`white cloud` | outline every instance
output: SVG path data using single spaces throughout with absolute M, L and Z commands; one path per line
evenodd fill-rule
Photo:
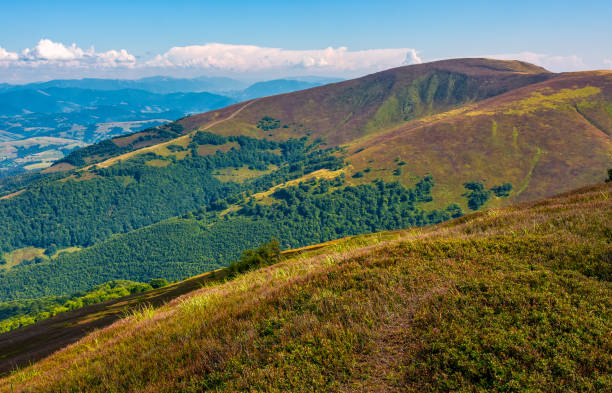
M 611 68 L 612 68 L 612 60 L 608 59 L 605 59 L 603 62 L 605 65 Z M 0 56 L 1 59 L 1 54 Z M 0 52 L 1 53 L 1 49 Z
M 403 63 L 403 65 L 407 65 L 420 64 L 422 63 L 422 59 L 418 56 L 418 52 L 414 49 L 409 49 L 406 55 L 406 57 Z
M 2 47 L 0 47 L 0 65 L 8 65 L 10 61 L 11 62 L 16 61 L 18 58 L 18 54 L 13 52 L 9 52 L 5 49 Z
M 41 39 L 37 45 L 33 49 L 27 48 L 22 51 L 22 58 L 25 60 L 61 60 L 71 60 L 83 58 L 86 52 L 80 48 L 78 48 L 74 42 L 71 46 L 67 47 L 61 43 L 57 43 L 47 39 Z M 93 47 L 90 51 L 93 52 Z
M 149 60 L 139 60 L 124 49 L 96 52 L 93 46 L 84 49 L 74 44 L 69 45 L 42 38 L 34 47 L 24 49 L 20 52 L 9 52 L 0 46 L 0 65 L 11 70 L 12 74 L 5 73 L 5 79 L 21 83 L 28 80 L 87 77 L 134 77 L 155 75 L 194 76 L 206 74 L 245 77 L 251 78 L 308 75 L 317 75 L 350 77 L 408 64 L 417 64 L 422 62 L 416 50 L 411 48 L 358 50 L 352 51 L 345 47 L 305 50 L 291 50 L 250 45 L 235 45 L 212 43 L 171 48 L 167 52 L 149 57 Z
M 158 67 L 199 68 L 207 70 L 218 70 L 238 72 L 259 71 L 286 69 L 326 70 L 333 71 L 375 71 L 405 64 L 413 64 L 422 62 L 415 50 L 410 48 L 351 51 L 344 47 L 315 50 L 289 50 L 278 48 L 271 48 L 248 45 L 232 45 L 215 43 L 180 47 L 174 47 L 165 53 L 157 56 L 145 65 L 152 67 Z
M 485 57 L 506 60 L 520 60 L 540 66 L 554 72 L 560 72 L 586 70 L 589 68 L 580 57 L 576 55 L 564 56 L 559 56 L 525 51 L 525 52 L 505 54 L 486 55 Z
M 131 67 L 135 65 L 136 58 L 124 49 L 118 50 L 110 50 L 106 52 L 96 52 L 93 46 L 85 50 L 79 47 L 74 43 L 69 46 L 46 39 L 41 39 L 35 47 L 24 49 L 20 54 L 7 52 L 0 48 L 0 61 L 4 60 L 7 64 L 17 67 L 37 67 L 46 66 L 50 67 L 57 66 L 61 67 L 86 68 L 92 67 L 95 68 L 117 67 L 121 66 L 126 67 Z M 4 56 L 4 52 L 9 54 Z
M 128 53 L 125 49 L 118 50 L 109 50 L 109 51 L 96 54 L 97 58 L 101 61 L 102 64 L 109 66 L 117 66 L 122 65 L 127 66 L 131 66 L 135 64 L 136 60 L 135 56 Z

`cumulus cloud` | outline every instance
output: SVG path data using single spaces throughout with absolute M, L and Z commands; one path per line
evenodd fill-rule
M 83 58 L 86 52 L 80 48 L 78 48 L 74 42 L 71 46 L 67 47 L 61 43 L 57 43 L 47 39 L 41 39 L 37 45 L 33 48 L 27 48 L 22 51 L 22 58 L 25 60 L 71 60 Z
M 68 46 L 58 42 L 54 42 L 48 39 L 42 39 L 32 48 L 26 48 L 19 54 L 6 51 L 0 47 L 0 60 L 16 67 L 27 67 L 54 66 L 82 68 L 95 67 L 129 67 L 135 65 L 136 58 L 124 49 L 118 50 L 111 50 L 104 52 L 96 52 L 93 46 L 88 49 L 83 49 L 79 47 L 74 43 Z
M 0 65 L 8 65 L 10 61 L 11 62 L 16 61 L 19 57 L 17 53 L 12 52 L 8 52 L 7 50 L 2 47 L 0 47 Z
M 606 59 L 602 62 L 608 67 L 611 67 L 612 69 L 612 60 L 608 59 Z M 1 57 L 1 47 L 0 49 L 0 59 Z
M 207 70 L 220 70 L 238 72 L 257 71 L 283 69 L 297 69 L 343 71 L 373 71 L 408 64 L 413 64 L 422 62 L 415 50 L 410 48 L 351 51 L 344 47 L 320 49 L 316 50 L 289 50 L 278 48 L 271 48 L 248 45 L 232 45 L 215 43 L 171 48 L 166 53 L 158 55 L 145 64 L 151 67 L 162 67 L 199 68 Z
M 232 45 L 219 43 L 174 47 L 163 53 L 151 56 L 146 60 L 138 59 L 124 49 L 97 52 L 93 46 L 85 49 L 73 44 L 69 45 L 42 38 L 34 47 L 24 49 L 20 52 L 9 52 L 0 46 L 0 65 L 13 71 L 13 75 L 22 75 L 12 79 L 21 82 L 31 79 L 65 77 L 133 77 L 154 75 L 193 76 L 205 74 L 212 75 L 254 75 L 272 77 L 307 75 L 319 75 L 347 77 L 361 75 L 403 65 L 417 64 L 422 62 L 417 51 L 411 48 L 353 50 L 343 47 L 308 50 L 291 50 L 250 45 Z
M 488 55 L 484 57 L 506 60 L 520 60 L 534 64 L 545 68 L 551 71 L 557 72 L 572 71 L 585 70 L 590 69 L 578 55 L 560 56 L 538 53 L 530 52 L 529 51 L 517 53 Z

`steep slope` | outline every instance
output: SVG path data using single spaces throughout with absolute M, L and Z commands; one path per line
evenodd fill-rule
M 8 391 L 49 392 L 231 391 L 246 390 L 271 391 L 520 391 L 525 390 L 558 391 L 560 387 L 578 391 L 601 391 L 611 384 L 610 336 L 611 265 L 612 183 L 605 183 L 544 200 L 501 209 L 493 209 L 428 228 L 341 240 L 289 254 L 283 262 L 248 273 L 224 283 L 205 287 L 155 310 L 148 307 L 0 381 L 0 389 Z
M 210 132 L 231 134 L 237 132 L 266 136 L 254 126 L 265 115 L 279 120 L 289 128 L 274 131 L 276 137 L 296 136 L 310 133 L 313 138 L 323 137 L 332 145 L 340 145 L 400 123 L 457 107 L 463 104 L 494 96 L 516 88 L 547 79 L 554 75 L 541 68 L 517 61 L 500 61 L 484 59 L 456 59 L 396 68 L 356 79 L 283 95 L 262 98 L 231 120 L 210 128 Z M 232 111 L 231 107 L 226 109 L 188 117 L 178 122 L 188 130 L 206 125 L 218 117 L 224 117 L 225 111 Z
M 216 198 L 221 198 L 239 190 L 234 184 L 220 185 L 212 179 L 199 180 L 216 188 L 228 189 L 219 195 L 215 190 L 196 191 L 195 198 L 185 198 L 185 187 L 142 190 L 141 178 L 151 176 L 157 179 L 169 175 L 181 183 L 189 183 L 177 170 L 179 166 L 188 167 L 196 180 L 209 168 L 202 168 L 197 156 L 216 153 L 215 146 L 198 149 L 188 149 L 195 141 L 196 129 L 235 135 L 251 134 L 284 143 L 290 138 L 309 135 L 310 142 L 319 137 L 326 137 L 329 143 L 352 142 L 355 137 L 379 133 L 396 124 L 478 100 L 553 76 L 540 68 L 523 63 L 480 59 L 464 59 L 394 69 L 355 80 L 338 83 L 287 95 L 270 97 L 244 103 L 206 114 L 188 117 L 176 123 L 113 139 L 74 152 L 45 172 L 84 166 L 89 169 L 76 174 L 69 173 L 66 179 L 79 181 L 80 185 L 61 186 L 53 182 L 37 187 L 32 186 L 17 196 L 7 197 L 21 191 L 17 186 L 1 190 L 7 198 L 0 201 L 0 210 L 5 210 L 7 217 L 16 216 L 5 221 L 6 232 L 17 239 L 0 239 L 0 249 L 7 251 L 26 246 L 49 247 L 52 243 L 61 246 L 88 245 L 113 233 L 124 232 L 209 204 Z M 50 237 L 31 239 L 26 228 L 13 229 L 14 225 L 20 226 L 21 217 L 48 217 L 50 227 L 67 219 L 65 209 L 52 206 L 69 199 L 82 211 L 81 216 L 92 218 L 91 199 L 106 201 L 97 207 L 106 211 L 108 223 L 101 226 L 92 219 L 77 223 L 80 229 L 67 228 L 67 233 L 57 234 L 54 228 Z M 137 172 L 116 168 L 104 175 L 89 166 L 100 161 L 100 167 L 113 167 L 120 161 L 131 161 L 136 167 L 140 159 L 140 168 Z M 401 102 L 403 110 L 397 116 L 385 117 L 388 102 Z M 132 208 L 113 206 L 116 200 L 120 206 L 127 200 L 137 201 Z M 172 158 L 182 165 L 171 166 L 158 160 Z M 281 122 L 275 119 L 261 120 L 265 113 L 281 117 Z M 135 200 L 129 185 L 140 186 Z M 46 222 L 41 222 L 37 230 L 48 232 Z M 161 212 L 150 218 L 143 217 L 144 212 Z M 246 130 L 237 126 L 250 121 Z M 13 204 L 22 205 L 28 211 L 22 211 Z M 275 106 L 287 113 L 276 114 Z M 157 162 L 146 155 L 157 154 Z M 180 199 L 176 208 L 169 202 Z M 109 198 L 100 198 L 100 194 L 111 194 Z M 253 163 L 242 160 L 241 165 Z M 91 231 L 104 234 L 99 236 Z
M 476 180 L 483 181 L 489 186 L 506 182 L 513 184 L 511 195 L 504 203 L 526 201 L 582 186 L 591 182 L 603 180 L 602 168 L 612 167 L 612 72 L 564 73 L 544 82 L 527 86 L 459 109 L 406 124 L 385 133 L 351 144 L 347 160 L 353 164 L 355 172 L 371 169 L 360 181 L 367 181 L 373 178 L 393 178 L 392 171 L 398 167 L 398 159 L 402 161 L 401 174 L 396 178 L 409 185 L 415 178 L 429 174 L 438 180 L 433 199 L 443 206 L 451 201 L 461 203 L 457 198 L 465 191 L 462 184 Z
M 542 197 L 602 180 L 602 169 L 612 165 L 612 74 L 604 72 L 553 74 L 525 63 L 479 59 L 456 59 L 394 69 L 352 80 L 289 94 L 263 98 L 199 115 L 187 117 L 177 122 L 183 133 L 201 129 L 223 135 L 241 135 L 278 140 L 307 135 L 312 139 L 321 138 L 330 145 L 348 147 L 347 161 L 354 166 L 346 174 L 362 177 L 348 183 L 357 184 L 377 179 L 397 180 L 409 187 L 427 174 L 433 175 L 438 185 L 432 206 L 440 208 L 452 203 L 468 208 L 462 196 L 464 183 L 478 181 L 488 186 L 505 183 L 513 185 L 509 200 L 490 200 L 492 206 Z M 109 164 L 150 150 L 137 150 L 112 158 Z

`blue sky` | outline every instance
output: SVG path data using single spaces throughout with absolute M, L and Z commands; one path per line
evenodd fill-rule
M 0 0 L 0 82 L 73 76 L 132 77 L 159 74 L 186 76 L 214 74 L 246 77 L 251 74 L 271 76 L 286 74 L 326 74 L 340 76 L 354 76 L 391 66 L 455 57 L 492 56 L 502 58 L 517 58 L 538 63 L 554 71 L 612 68 L 612 1 L 431 1 L 427 2 L 395 1 L 317 1 L 301 2 L 279 1 L 127 1 L 76 1 Z M 225 46 L 201 47 L 208 43 L 217 43 Z M 283 50 L 274 52 L 256 48 L 273 48 Z M 321 52 L 330 46 L 335 52 Z M 394 48 L 396 52 L 375 51 Z M 234 58 L 240 66 L 229 65 Z M 67 53 L 57 44 L 69 49 Z

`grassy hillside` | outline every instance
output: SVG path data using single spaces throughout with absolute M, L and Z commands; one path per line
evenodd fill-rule
M 347 159 L 352 163 L 355 171 L 371 170 L 361 181 L 367 181 L 372 178 L 392 178 L 393 169 L 399 168 L 396 159 L 403 162 L 399 179 L 408 186 L 416 177 L 430 174 L 439 180 L 433 198 L 442 205 L 457 201 L 457 197 L 463 192 L 463 183 L 479 179 L 489 186 L 509 181 L 513 186 L 512 195 L 504 203 L 526 201 L 579 187 L 592 182 L 604 180 L 604 173 L 599 169 L 612 165 L 612 72 L 563 74 L 544 82 L 531 85 L 455 110 L 409 123 L 351 145 Z
M 612 328 L 611 303 L 612 183 L 605 183 L 548 199 L 501 209 L 491 209 L 431 227 L 341 240 L 292 254 L 278 264 L 238 276 L 222 284 L 212 284 L 157 309 L 146 308 L 0 381 L 2 391 L 54 392 L 65 391 L 99 392 L 118 391 L 339 391 L 602 391 L 612 384 L 612 362 L 609 332 Z
M 283 95 L 258 99 L 231 119 L 210 128 L 211 132 L 231 135 L 237 132 L 253 135 L 267 135 L 253 126 L 265 115 L 279 120 L 288 127 L 274 130 L 273 137 L 279 138 L 310 133 L 315 138 L 321 137 L 333 145 L 341 145 L 404 122 L 453 109 L 462 105 L 494 96 L 513 89 L 551 78 L 552 74 L 541 68 L 523 62 L 480 59 L 457 59 L 396 68 L 356 79 Z M 178 122 L 187 130 L 204 126 L 218 118 L 223 118 L 232 107 L 184 118 Z

